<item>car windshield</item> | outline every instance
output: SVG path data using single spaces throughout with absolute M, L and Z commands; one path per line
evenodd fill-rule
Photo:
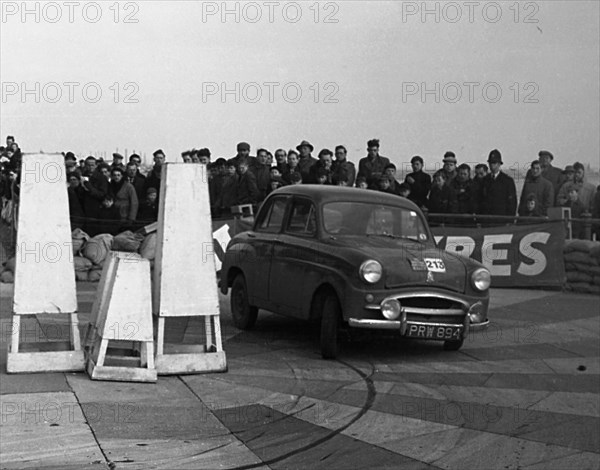
M 395 206 L 369 203 L 347 202 L 334 202 L 323 205 L 323 218 L 325 231 L 332 235 L 371 236 L 381 236 L 414 240 L 420 242 L 426 242 L 429 238 L 428 233 L 424 223 L 416 211 Z

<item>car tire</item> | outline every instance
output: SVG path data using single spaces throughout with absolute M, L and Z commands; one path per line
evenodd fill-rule
M 256 322 L 258 312 L 258 308 L 249 304 L 247 288 L 245 279 L 242 274 L 238 274 L 234 280 L 232 286 L 230 301 L 231 312 L 234 325 L 238 328 L 244 330 L 249 330 L 253 328 Z
M 327 295 L 323 303 L 321 323 L 320 340 L 321 352 L 323 359 L 335 359 L 339 352 L 339 330 L 341 322 L 341 310 L 338 299 L 334 294 Z
M 451 351 L 458 351 L 462 346 L 464 342 L 463 338 L 460 340 L 451 340 L 445 341 L 443 346 L 444 350 Z

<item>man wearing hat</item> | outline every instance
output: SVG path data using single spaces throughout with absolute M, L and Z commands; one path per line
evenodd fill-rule
M 456 178 L 457 174 L 457 159 L 453 151 L 448 151 L 444 154 L 443 163 L 443 171 L 446 177 L 446 184 L 449 185 Z
M 359 160 L 359 168 L 357 177 L 361 177 L 365 178 L 370 188 L 377 189 L 379 177 L 385 172 L 385 167 L 391 162 L 388 158 L 380 155 L 379 152 L 380 143 L 378 139 L 372 139 L 367 142 L 367 156 Z
M 120 153 L 112 153 L 113 159 L 112 163 L 110 167 L 110 171 L 115 168 L 117 167 L 123 170 L 124 172 L 124 164 L 123 166 L 124 158 Z
M 251 146 L 246 142 L 241 142 L 237 144 L 237 152 L 236 156 L 231 159 L 231 160 L 235 165 L 238 169 L 240 161 L 246 161 L 251 169 L 256 163 L 256 157 L 250 156 L 250 152 Z
M 514 216 L 517 208 L 516 186 L 514 180 L 509 176 L 501 171 L 502 161 L 501 153 L 496 148 L 489 153 L 488 162 L 491 172 L 484 178 L 483 185 L 483 214 L 510 216 Z
M 315 182 L 311 180 L 311 167 L 315 165 L 318 160 L 310 155 L 314 149 L 313 145 L 304 139 L 296 148 L 299 152 L 300 156 L 298 164 L 298 169 L 301 175 L 304 182 Z
M 77 170 L 77 159 L 73 153 L 69 151 L 65 154 L 64 159 L 67 177 L 67 182 L 69 179 L 68 177 L 70 173 L 72 173 Z
M 553 154 L 546 150 L 541 150 L 538 154 L 542 169 L 542 177 L 543 177 L 552 183 L 554 191 L 554 195 L 557 196 L 561 187 L 564 182 L 565 178 L 562 172 L 559 168 L 553 167 L 551 163 L 553 159 Z

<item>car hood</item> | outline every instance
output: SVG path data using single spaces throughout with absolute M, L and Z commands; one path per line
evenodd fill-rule
M 467 267 L 465 260 L 436 247 L 415 242 L 383 237 L 373 236 L 369 237 L 355 237 L 339 238 L 335 241 L 336 245 L 360 251 L 364 257 L 374 259 L 380 262 L 384 269 L 384 280 L 386 288 L 397 288 L 418 285 L 443 288 L 458 292 L 465 292 Z M 445 269 L 441 272 L 435 271 L 435 267 L 427 267 L 426 260 L 440 260 L 443 264 Z M 438 265 L 437 270 L 441 271 L 440 266 Z

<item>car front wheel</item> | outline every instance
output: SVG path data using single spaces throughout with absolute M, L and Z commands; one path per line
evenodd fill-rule
M 248 296 L 245 278 L 242 274 L 238 274 L 233 282 L 230 300 L 231 311 L 234 325 L 238 328 L 244 330 L 248 330 L 254 328 L 258 313 L 258 308 L 249 304 L 248 300 Z
M 334 359 L 337 357 L 339 350 L 339 329 L 341 321 L 341 309 L 337 297 L 331 294 L 326 297 L 323 305 L 322 314 L 320 341 L 322 357 L 325 359 Z
M 449 340 L 444 342 L 444 350 L 452 351 L 456 351 L 460 349 L 462 347 L 464 340 L 462 339 L 460 340 Z

